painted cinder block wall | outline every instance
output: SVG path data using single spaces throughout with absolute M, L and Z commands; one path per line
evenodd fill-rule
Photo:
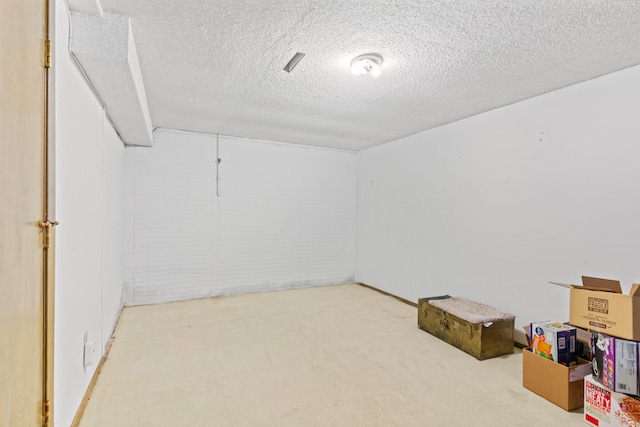
M 238 293 L 282 289 L 353 281 L 355 273 L 357 159 L 354 152 L 318 148 L 226 137 L 168 130 L 155 130 L 153 148 L 131 147 L 126 149 L 127 191 L 127 229 L 134 231 L 126 234 L 125 305 L 157 303 Z M 219 153 L 221 164 L 215 163 Z
M 637 262 L 640 248 L 640 182 L 637 171 L 640 163 L 640 67 L 634 67 L 421 133 L 358 153 L 358 234 L 356 280 L 415 302 L 420 297 L 448 294 L 484 302 L 516 315 L 517 326 L 540 320 L 568 320 L 568 290 L 546 283 L 556 281 L 580 284 L 582 275 L 619 279 L 627 291 L 631 283 L 640 281 L 640 269 Z

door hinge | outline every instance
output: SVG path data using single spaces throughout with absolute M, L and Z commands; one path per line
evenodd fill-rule
M 43 402 L 42 407 L 42 426 L 44 427 L 48 427 L 50 424 L 50 402 L 47 400 Z
M 40 221 L 38 225 L 42 229 L 44 233 L 43 248 L 47 249 L 50 248 L 51 242 L 52 231 L 52 227 L 58 225 L 57 221 L 51 222 L 53 221 Z
M 45 40 L 44 61 L 44 67 L 46 68 L 50 68 L 51 66 L 51 48 L 52 50 L 51 41 L 49 40 Z

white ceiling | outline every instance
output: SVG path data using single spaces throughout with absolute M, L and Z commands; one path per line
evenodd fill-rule
M 135 0 L 67 0 L 72 12 L 71 49 L 107 106 L 110 115 L 127 143 L 149 145 L 144 130 L 160 127 L 353 150 L 364 149 L 640 63 L 640 1 L 618 0 L 375 0 Z M 348 65 L 354 56 L 375 51 L 385 58 L 380 78 L 351 75 Z M 307 54 L 290 74 L 282 69 L 297 51 Z

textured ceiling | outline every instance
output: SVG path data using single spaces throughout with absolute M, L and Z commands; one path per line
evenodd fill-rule
M 523 0 L 504 1 L 328 0 L 323 2 L 302 0 L 67 0 L 71 9 L 82 14 L 98 14 L 102 20 L 129 18 L 145 96 L 138 96 L 138 102 L 147 102 L 152 126 L 354 150 L 367 148 L 640 63 L 640 1 L 614 0 Z M 385 57 L 380 78 L 351 75 L 349 67 L 352 57 L 373 51 Z M 107 82 L 96 86 L 100 93 L 108 90 L 117 74 L 107 67 L 87 73 L 91 80 Z M 76 30 L 72 17 L 72 39 L 91 40 L 100 55 L 102 44 L 90 30 Z M 282 69 L 297 51 L 307 54 L 290 74 Z M 128 100 L 106 102 L 108 112 L 126 107 Z

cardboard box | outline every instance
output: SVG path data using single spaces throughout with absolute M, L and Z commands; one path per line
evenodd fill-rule
M 522 350 L 523 360 L 523 386 L 533 392 L 541 396 L 565 410 L 572 410 L 582 407 L 584 403 L 584 387 L 583 380 L 585 376 L 591 374 L 591 363 L 583 359 L 578 359 L 578 364 L 570 367 L 557 363 L 533 353 L 529 347 Z
M 638 342 L 625 340 L 617 338 L 598 332 L 593 332 L 594 354 L 592 367 L 594 380 L 613 391 L 636 395 L 640 394 L 640 387 L 638 373 Z
M 587 329 L 605 333 L 617 337 L 640 342 L 640 284 L 634 284 L 631 288 L 629 295 L 622 294 L 620 282 L 613 280 L 595 278 L 582 276 L 583 286 L 568 285 L 555 282 L 551 283 L 570 287 L 570 324 Z
M 534 353 L 547 358 L 558 363 L 569 366 L 577 363 L 576 328 L 572 326 L 568 326 L 558 322 L 550 322 L 535 322 L 530 324 L 530 330 L 531 336 L 530 345 Z
M 491 307 L 461 298 L 454 298 L 447 295 L 427 298 L 418 299 L 418 327 L 427 332 L 471 355 L 480 360 L 496 357 L 514 352 L 514 328 L 515 316 L 501 312 Z M 464 318 L 466 313 L 462 313 L 455 310 L 446 310 L 430 303 L 430 301 L 465 301 L 482 308 L 490 314 L 480 321 L 474 322 Z
M 638 342 L 625 340 L 615 338 L 615 357 L 616 361 L 615 372 L 615 384 L 614 391 L 636 395 L 640 395 L 640 383 L 638 373 Z
M 591 374 L 584 378 L 584 420 L 588 425 L 598 427 L 602 426 L 615 427 L 640 427 L 640 400 L 624 394 L 616 392 L 598 383 L 593 378 Z
M 592 337 L 592 332 L 588 330 L 582 328 L 576 327 L 577 335 L 576 333 L 577 345 L 577 356 L 584 359 L 588 360 L 592 360 L 593 355 L 592 350 L 593 346 Z
M 609 335 L 598 332 L 593 332 L 594 353 L 592 362 L 593 376 L 594 380 L 606 387 L 614 390 L 615 382 L 615 339 Z

